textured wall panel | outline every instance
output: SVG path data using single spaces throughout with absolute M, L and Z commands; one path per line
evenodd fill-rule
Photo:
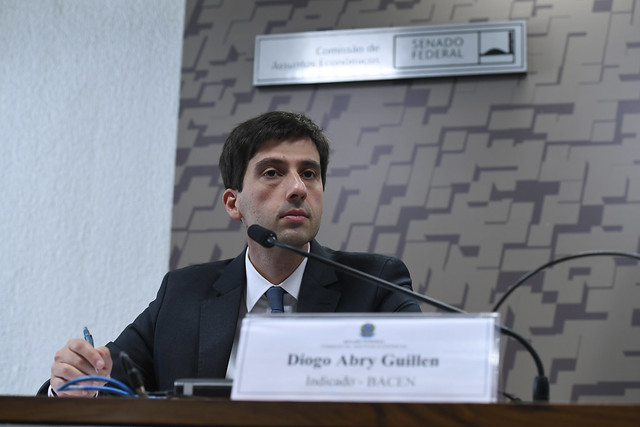
M 471 311 L 490 311 L 502 294 L 524 273 L 552 259 L 585 250 L 606 249 L 635 252 L 639 251 L 640 163 L 640 5 L 635 1 L 594 0 L 534 1 L 499 0 L 377 1 L 340 0 L 188 1 L 186 17 L 171 262 L 172 268 L 236 255 L 246 244 L 239 224 L 229 219 L 221 203 L 222 183 L 216 163 L 224 140 L 233 125 L 267 110 L 280 109 L 304 112 L 319 123 L 333 140 L 320 242 L 333 248 L 394 254 L 408 263 L 416 290 Z M 640 265 L 625 258 L 588 258 L 560 264 L 535 276 L 509 298 L 500 311 L 504 322 L 526 336 L 540 352 L 551 382 L 553 402 L 640 402 Z M 257 88 L 251 87 L 255 35 L 305 31 L 514 20 L 528 20 L 528 74 Z M 502 353 L 501 389 L 530 400 L 535 367 L 522 347 L 505 338 Z

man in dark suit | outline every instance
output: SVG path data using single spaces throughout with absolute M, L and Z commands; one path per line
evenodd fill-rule
M 241 319 L 245 314 L 270 310 L 264 292 L 274 286 L 285 290 L 284 311 L 301 312 L 373 312 L 420 311 L 417 301 L 403 294 L 389 291 L 278 247 L 265 248 L 248 238 L 246 250 L 234 259 L 192 266 L 170 272 L 165 277 L 156 298 L 115 341 L 95 349 L 83 340 L 72 340 L 55 355 L 50 382 L 52 390 L 73 378 L 97 373 L 127 382 L 119 363 L 113 363 L 122 350 L 128 354 L 142 375 L 148 390 L 166 390 L 172 388 L 174 380 L 180 378 L 232 378 Z M 255 223 L 275 232 L 279 241 L 305 251 L 309 251 L 411 289 L 411 280 L 406 266 L 399 259 L 373 254 L 342 252 L 323 247 L 315 240 L 320 224 L 329 155 L 329 143 L 323 132 L 305 115 L 283 112 L 269 112 L 238 125 L 225 142 L 219 163 L 225 187 L 223 201 L 229 216 L 243 223 L 244 229 Z M 69 391 L 61 395 L 93 395 L 93 392 Z

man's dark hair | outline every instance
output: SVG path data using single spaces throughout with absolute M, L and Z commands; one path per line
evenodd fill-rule
M 242 191 L 244 177 L 248 163 L 262 144 L 270 140 L 282 141 L 297 138 L 309 138 L 315 145 L 320 156 L 321 176 L 323 189 L 325 184 L 330 151 L 328 139 L 321 129 L 310 119 L 303 114 L 280 111 L 274 111 L 265 113 L 240 124 L 233 129 L 224 144 L 220 158 L 219 165 L 225 187 Z

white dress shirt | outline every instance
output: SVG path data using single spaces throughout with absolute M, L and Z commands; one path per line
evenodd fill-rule
M 272 284 L 261 275 L 254 267 L 249 258 L 249 252 L 248 248 L 245 257 L 245 265 L 247 281 L 247 285 L 243 292 L 243 299 L 246 304 L 241 304 L 230 358 L 227 366 L 226 378 L 232 379 L 235 368 L 235 362 L 242 320 L 247 313 L 270 313 L 271 309 L 267 299 L 265 293 L 269 288 L 275 285 L 282 287 L 286 292 L 283 297 L 284 309 L 285 313 L 295 312 L 297 307 L 297 302 L 302 279 L 308 258 L 304 258 L 302 262 L 292 274 L 279 284 Z M 309 243 L 306 250 L 309 251 Z

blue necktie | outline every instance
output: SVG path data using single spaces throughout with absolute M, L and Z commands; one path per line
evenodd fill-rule
M 285 292 L 280 286 L 272 286 L 265 293 L 267 297 L 272 313 L 284 313 L 283 300 L 283 296 Z

